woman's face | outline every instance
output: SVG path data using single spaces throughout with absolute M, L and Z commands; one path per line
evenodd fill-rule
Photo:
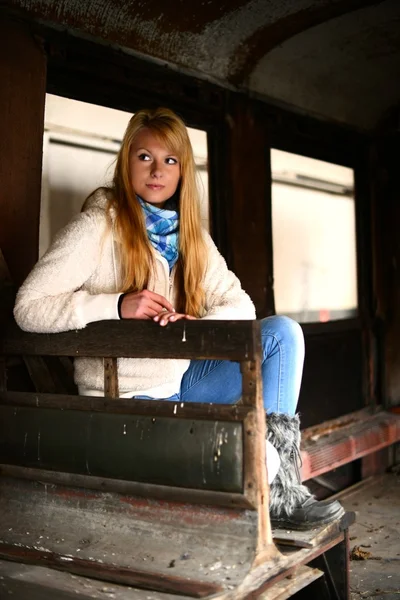
M 140 131 L 131 147 L 130 156 L 130 170 L 131 182 L 134 192 L 147 202 L 162 207 L 167 200 L 172 197 L 176 190 L 180 180 L 181 172 L 178 157 L 174 154 L 148 129 L 145 128 Z

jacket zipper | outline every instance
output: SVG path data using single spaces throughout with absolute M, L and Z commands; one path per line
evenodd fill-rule
M 169 267 L 168 263 L 164 257 L 163 257 L 159 254 L 157 258 L 161 264 L 164 272 L 165 282 L 165 296 L 167 300 L 170 300 L 170 296 L 172 285 L 172 278 L 170 273 L 169 272 Z
M 164 271 L 165 279 L 165 296 L 167 300 L 171 302 L 172 298 L 173 278 L 174 271 L 175 269 L 175 265 L 170 273 L 169 266 L 167 260 L 158 253 L 157 259 L 160 261 Z

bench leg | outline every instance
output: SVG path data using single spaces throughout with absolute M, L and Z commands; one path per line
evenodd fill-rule
M 345 530 L 344 540 L 333 547 L 318 557 L 310 563 L 310 566 L 317 568 L 323 571 L 326 576 L 315 582 L 315 586 L 319 587 L 318 591 L 316 590 L 309 594 L 308 599 L 315 598 L 331 600 L 350 600 L 349 569 L 349 547 L 348 530 Z
M 307 565 L 318 569 L 324 572 L 324 576 L 315 581 L 304 589 L 294 595 L 292 600 L 350 600 L 349 569 L 349 549 L 348 530 L 345 530 L 344 540 L 316 558 Z

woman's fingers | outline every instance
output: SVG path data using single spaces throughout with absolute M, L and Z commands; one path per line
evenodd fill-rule
M 123 318 L 144 319 L 151 319 L 163 326 L 170 322 L 174 322 L 182 319 L 195 320 L 193 316 L 181 313 L 176 313 L 171 303 L 164 297 L 154 292 L 147 290 L 140 292 L 133 292 L 125 294 L 121 306 L 121 314 Z
M 166 325 L 171 319 L 171 317 L 175 317 L 179 314 L 172 312 L 165 311 L 158 313 L 153 319 L 154 321 L 159 322 L 160 325 Z
M 157 302 L 152 300 L 147 300 L 147 301 L 144 307 L 144 312 L 145 310 L 146 315 L 148 315 L 152 318 L 157 315 L 170 314 L 175 314 L 174 310 L 168 311 L 161 305 Z
M 121 306 L 121 314 L 122 318 L 141 319 L 152 318 L 157 314 L 163 311 L 174 312 L 174 308 L 168 300 L 162 296 L 148 290 L 144 290 L 140 292 L 132 292 L 124 295 Z
M 175 310 L 171 303 L 164 297 L 163 296 L 156 293 L 148 290 L 144 290 L 142 295 L 148 298 L 153 302 L 160 306 L 159 312 L 163 310 L 164 309 L 171 312 L 175 312 Z
M 168 322 L 173 322 L 184 319 L 191 320 L 196 320 L 196 318 L 190 315 L 180 313 L 172 312 L 165 312 L 165 311 L 156 315 L 153 319 L 154 321 L 159 322 L 160 326 L 165 326 Z

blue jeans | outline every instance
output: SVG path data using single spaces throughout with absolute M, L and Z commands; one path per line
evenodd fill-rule
M 300 389 L 304 358 L 304 339 L 301 327 L 293 320 L 284 316 L 273 316 L 265 318 L 261 322 L 262 347 L 263 351 L 262 362 L 262 374 L 264 409 L 268 412 L 286 413 L 292 417 L 295 413 Z M 222 360 L 192 360 L 182 379 L 180 392 L 168 399 L 183 402 L 197 402 L 225 404 L 234 404 L 240 399 L 242 388 L 242 379 L 239 363 Z

